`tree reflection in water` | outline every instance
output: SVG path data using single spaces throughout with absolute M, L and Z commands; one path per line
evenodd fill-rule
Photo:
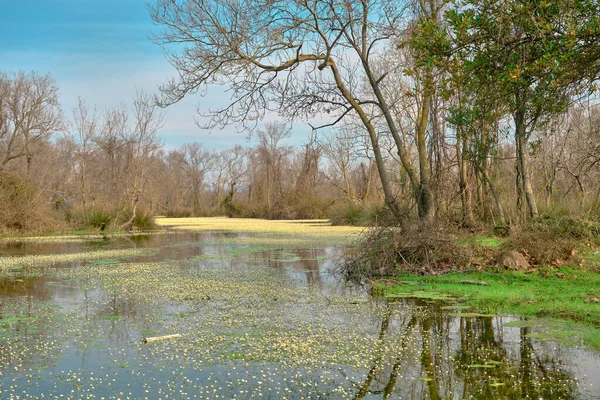
M 436 303 L 417 299 L 403 299 L 399 301 L 385 300 L 375 352 L 364 380 L 358 384 L 355 399 L 380 397 L 385 398 L 425 398 L 434 400 L 451 398 L 474 399 L 575 399 L 578 394 L 577 380 L 569 367 L 568 354 L 561 354 L 552 345 L 529 338 L 531 328 L 504 328 L 503 317 L 457 316 Z

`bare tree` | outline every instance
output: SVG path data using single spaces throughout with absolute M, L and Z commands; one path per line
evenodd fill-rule
M 411 13 L 407 3 L 402 1 L 366 0 L 359 2 L 351 0 L 296 1 L 280 0 L 255 0 L 242 2 L 193 0 L 189 1 L 158 0 L 151 8 L 152 19 L 164 29 L 156 34 L 155 41 L 168 49 L 170 44 L 178 44 L 168 57 L 179 73 L 180 77 L 162 88 L 164 104 L 171 104 L 212 84 L 228 85 L 232 91 L 234 101 L 210 114 L 212 127 L 233 123 L 252 124 L 268 111 L 275 111 L 287 119 L 310 119 L 325 112 L 334 118 L 324 126 L 332 126 L 348 117 L 358 118 L 368 133 L 387 205 L 395 215 L 400 216 L 380 146 L 380 136 L 384 133 L 392 136 L 404 169 L 410 177 L 420 216 L 425 219 L 431 218 L 433 211 L 428 162 L 425 150 L 431 100 L 434 92 L 434 81 L 432 68 L 424 67 L 412 78 L 420 83 L 419 112 L 415 127 L 420 171 L 416 171 L 407 153 L 405 142 L 393 112 L 393 100 L 383 90 L 389 79 L 390 71 L 377 69 L 375 60 L 386 57 L 390 49 L 405 41 L 405 30 L 411 18 L 423 16 L 432 20 L 438 20 L 441 8 L 436 1 L 422 2 L 421 13 Z M 396 62 L 393 66 L 397 72 L 405 67 Z
M 53 79 L 49 75 L 41 76 L 33 72 L 28 74 L 21 72 L 13 75 L 0 73 L 0 130 L 0 170 L 5 168 L 10 161 L 25 157 L 26 162 L 27 174 L 31 172 L 31 165 L 37 144 L 48 139 L 55 133 L 64 128 L 63 114 L 58 99 L 58 87 Z
M 232 149 L 230 149 L 223 152 L 223 156 L 225 160 L 225 176 L 224 183 L 227 188 L 227 193 L 225 201 L 225 205 L 228 210 L 229 216 L 232 217 L 234 209 L 234 196 L 239 188 L 245 182 L 247 167 L 247 160 L 246 151 L 241 146 L 237 145 Z
M 128 137 L 128 132 L 130 124 L 129 119 L 129 112 L 125 103 L 123 103 L 118 106 L 113 108 L 107 109 L 104 114 L 102 128 L 99 132 L 94 141 L 101 151 L 103 159 L 103 164 L 109 166 L 109 172 L 110 180 L 106 191 L 108 195 L 119 203 L 122 201 L 121 194 L 119 190 L 119 181 L 121 177 L 122 166 L 121 157 L 125 144 L 123 138 Z
M 78 147 L 77 155 L 77 159 L 79 179 L 79 188 L 78 190 L 83 213 L 87 213 L 86 205 L 88 188 L 87 189 L 88 165 L 95 150 L 95 144 L 94 140 L 97 136 L 99 127 L 98 115 L 96 109 L 90 112 L 87 107 L 84 100 L 79 97 L 78 105 L 73 111 L 73 121 L 75 130 L 71 136 Z
M 215 154 L 211 151 L 204 148 L 202 144 L 195 142 L 196 143 L 184 144 L 182 148 L 183 154 L 183 167 L 189 186 L 192 190 L 193 204 L 194 211 L 198 211 L 202 209 L 202 189 L 205 184 L 205 180 L 208 174 L 213 168 L 213 162 L 215 158 Z
M 149 179 L 149 165 L 160 148 L 160 140 L 158 136 L 158 131 L 164 125 L 165 114 L 155 103 L 153 97 L 144 91 L 138 91 L 133 103 L 133 110 L 134 124 L 133 129 L 127 132 L 127 136 L 123 138 L 125 143 L 126 158 L 125 175 L 126 182 L 124 199 L 131 212 L 131 218 L 120 227 L 123 229 L 130 229 L 135 218 L 137 206 Z
M 355 193 L 351 183 L 350 170 L 355 159 L 356 151 L 360 141 L 360 136 L 347 127 L 337 130 L 333 130 L 323 137 L 319 142 L 320 146 L 325 154 L 337 171 L 342 177 L 343 185 L 342 190 L 349 201 L 355 200 Z
M 264 128 L 257 133 L 259 144 L 257 149 L 259 156 L 263 163 L 265 168 L 266 192 L 266 201 L 268 210 L 272 210 L 274 192 L 280 195 L 282 191 L 282 183 L 281 179 L 282 165 L 282 158 L 286 155 L 287 149 L 281 147 L 281 141 L 290 136 L 291 128 L 281 124 L 267 123 Z

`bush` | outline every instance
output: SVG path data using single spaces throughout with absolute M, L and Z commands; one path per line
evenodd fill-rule
M 546 233 L 558 237 L 570 237 L 576 239 L 586 239 L 593 240 L 598 238 L 600 234 L 600 228 L 598 224 L 584 219 L 565 217 L 556 218 L 548 216 L 543 216 L 533 219 L 524 226 L 524 231 L 543 233 Z
M 427 227 L 416 224 L 407 228 L 378 227 L 367 230 L 351 257 L 342 266 L 343 272 L 350 277 L 359 279 L 378 276 L 392 276 L 402 271 L 409 271 L 422 274 L 432 274 L 469 265 L 474 257 L 472 250 L 467 247 L 458 245 L 455 234 L 441 227 L 432 225 Z
M 63 229 L 64 225 L 60 223 L 52 217 L 52 211 L 50 206 L 45 200 L 41 194 L 29 180 L 12 173 L 4 172 L 0 172 L 0 231 L 7 232 L 42 232 Z
M 65 221 L 69 223 L 71 226 L 82 229 L 86 229 L 91 228 L 101 230 L 110 229 L 113 224 L 117 223 L 118 211 L 107 207 L 98 207 L 86 212 L 85 212 L 79 207 L 75 207 L 65 211 L 64 215 Z
M 98 210 L 91 211 L 87 216 L 83 216 L 83 220 L 85 225 L 90 226 L 97 229 L 103 230 L 109 227 L 112 221 L 116 220 L 116 212 L 112 212 L 107 210 L 102 209 Z
M 349 225 L 354 226 L 359 225 L 363 219 L 363 210 L 357 202 L 350 201 L 346 201 L 333 207 L 329 215 L 332 225 Z
M 502 246 L 502 250 L 515 250 L 526 254 L 532 264 L 547 265 L 559 264 L 569 259 L 581 245 L 587 242 L 592 242 L 597 244 L 600 238 L 600 228 L 595 222 L 567 217 L 556 218 L 548 216 L 543 216 L 530 221 L 520 228 L 512 228 L 509 236 Z
M 138 210 L 133 221 L 133 228 L 140 230 L 152 230 L 158 228 L 154 220 L 154 217 L 151 213 L 144 210 Z

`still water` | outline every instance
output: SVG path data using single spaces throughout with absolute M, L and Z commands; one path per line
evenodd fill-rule
M 12 241 L 0 245 L 0 399 L 56 398 L 162 399 L 384 399 L 557 399 L 600 398 L 600 354 L 580 348 L 578 333 L 561 330 L 554 322 L 503 316 L 479 316 L 456 302 L 430 299 L 373 298 L 366 289 L 345 282 L 333 272 L 345 249 L 325 244 L 312 250 L 242 245 L 236 241 L 241 235 L 217 233 L 186 232 L 89 241 L 53 242 Z M 142 338 L 180 333 L 179 338 L 143 344 Z

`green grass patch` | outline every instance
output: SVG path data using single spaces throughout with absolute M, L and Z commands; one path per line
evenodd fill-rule
M 554 319 L 569 321 L 582 329 L 573 329 L 582 333 L 585 344 L 595 348 L 600 348 L 600 303 L 584 302 L 591 297 L 600 297 L 600 273 L 589 269 L 563 266 L 559 268 L 543 268 L 531 273 L 519 272 L 503 272 L 496 274 L 477 272 L 458 273 L 439 276 L 416 276 L 404 274 L 397 278 L 403 282 L 411 282 L 411 285 L 395 285 L 384 289 L 384 297 L 410 297 L 439 299 L 448 298 L 460 298 L 463 303 L 459 306 L 453 306 L 457 316 L 468 316 L 473 314 L 468 311 L 463 311 L 467 306 L 486 315 L 501 314 Z M 489 282 L 487 286 L 464 284 L 465 280 Z M 529 321 L 514 321 L 511 326 L 528 326 Z M 554 337 L 562 335 L 550 332 Z

